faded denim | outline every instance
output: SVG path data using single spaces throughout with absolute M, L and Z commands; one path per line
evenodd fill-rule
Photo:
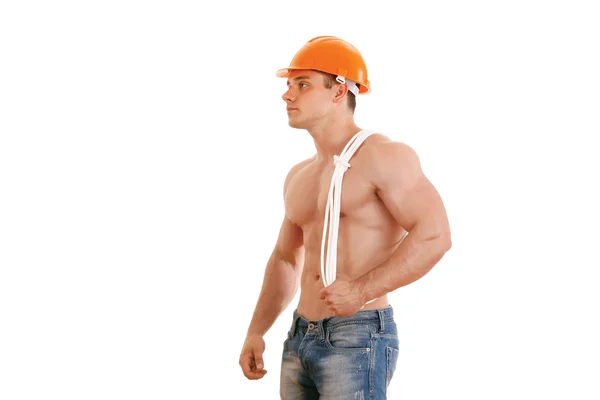
M 292 324 L 287 339 L 284 343 L 280 381 L 280 395 L 282 400 L 304 400 L 315 399 L 328 400 L 341 399 L 346 400 L 387 399 L 386 392 L 394 373 L 397 363 L 399 347 L 397 328 L 394 320 L 392 306 L 380 309 L 361 311 L 349 317 L 331 317 L 316 321 L 307 320 L 294 311 Z

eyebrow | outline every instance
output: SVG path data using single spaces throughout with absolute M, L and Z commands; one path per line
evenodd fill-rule
M 294 78 L 293 77 L 293 81 L 306 80 L 310 80 L 311 77 L 309 76 L 298 76 Z M 288 86 L 290 83 L 289 79 L 287 82 Z

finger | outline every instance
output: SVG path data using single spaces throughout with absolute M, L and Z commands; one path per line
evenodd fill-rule
M 260 370 L 262 371 L 254 372 L 255 371 L 244 372 L 245 377 L 250 380 L 254 380 L 261 379 L 267 372 L 267 370 Z
M 250 379 L 256 379 L 256 372 L 253 370 L 255 369 L 254 364 L 254 360 L 252 356 L 250 355 L 245 355 L 241 357 L 240 361 L 240 365 L 245 376 Z
M 264 364 L 262 354 L 257 353 L 255 356 L 254 363 L 255 361 L 255 369 L 257 372 L 263 370 L 264 366 Z
M 252 380 L 257 380 L 262 378 L 266 375 L 267 371 L 266 370 L 262 370 L 258 372 L 251 372 L 250 374 L 246 375 L 247 379 Z
M 254 371 L 250 364 L 243 364 L 242 367 L 243 373 L 248 379 L 253 380 L 259 379 L 263 377 L 267 372 L 267 370 Z

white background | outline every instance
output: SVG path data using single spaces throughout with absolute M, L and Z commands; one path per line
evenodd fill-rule
M 453 247 L 428 276 L 390 295 L 400 330 L 400 361 L 390 391 L 393 399 L 600 399 L 600 329 L 598 325 L 599 214 L 597 137 L 600 133 L 599 14 L 591 1 L 403 1 L 386 7 L 377 2 L 241 2 L 152 1 L 56 2 L 4 1 L 0 8 L 0 399 L 277 399 L 281 347 L 297 298 L 266 335 L 266 377 L 259 382 L 244 379 L 237 360 L 283 214 L 282 185 L 288 169 L 314 152 L 313 142 L 307 132 L 289 128 L 282 98 L 286 83 L 274 75 L 309 38 L 336 34 L 357 46 L 367 61 L 373 92 L 359 98 L 355 118 L 360 127 L 377 129 L 417 150 L 425 172 L 444 198 L 453 231 Z

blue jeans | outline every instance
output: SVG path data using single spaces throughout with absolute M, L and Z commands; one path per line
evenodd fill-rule
M 386 399 L 386 391 L 396 368 L 399 344 L 396 325 L 394 321 L 392 306 L 381 309 L 360 311 L 350 317 L 331 317 L 316 321 L 308 321 L 294 311 L 293 322 L 283 349 L 280 383 L 280 395 L 283 400 L 310 399 L 319 399 L 323 400 L 344 399 Z

